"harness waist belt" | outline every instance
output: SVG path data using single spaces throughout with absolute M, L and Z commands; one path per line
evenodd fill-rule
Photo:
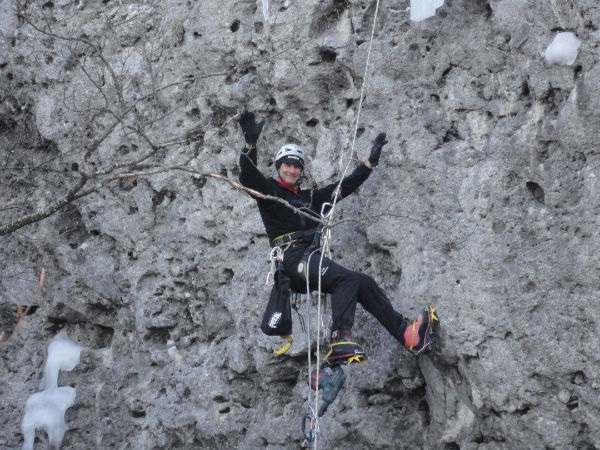
M 313 228 L 308 230 L 302 230 L 290 233 L 285 234 L 277 237 L 270 242 L 270 247 L 279 247 L 291 243 L 299 241 L 304 242 L 310 243 L 314 237 L 317 228 Z

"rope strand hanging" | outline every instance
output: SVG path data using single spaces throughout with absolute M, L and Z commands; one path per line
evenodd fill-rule
M 367 83 L 369 65 L 372 48 L 372 44 L 374 36 L 380 0 L 377 0 L 373 20 L 373 24 L 371 32 L 365 65 L 365 67 L 359 100 L 357 115 L 354 128 L 352 142 L 350 149 L 350 155 L 347 159 L 347 162 L 339 181 L 334 195 L 332 207 L 329 216 L 332 217 L 338 200 L 338 193 L 341 188 L 341 182 L 348 172 L 354 153 L 360 118 L 364 96 L 365 87 Z M 343 153 L 340 157 L 340 162 L 344 159 Z
M 321 287 L 321 278 L 323 258 L 329 253 L 329 247 L 331 236 L 331 225 L 340 191 L 342 182 L 349 169 L 354 151 L 365 89 L 367 83 L 368 71 L 380 0 L 377 0 L 373 20 L 361 90 L 349 157 L 333 195 L 332 203 L 323 205 L 324 207 L 321 213 L 322 226 L 321 233 L 318 288 L 317 293 L 317 336 L 316 351 L 317 359 L 315 371 L 315 395 L 314 404 L 312 400 L 312 387 L 309 385 L 308 404 L 308 410 L 303 422 L 303 429 L 307 419 L 310 420 L 310 434 L 305 433 L 305 441 L 313 444 L 314 450 L 318 449 L 319 419 L 317 412 L 319 404 L 319 386 L 321 321 L 322 296 Z M 313 371 L 311 353 L 311 339 L 310 324 L 307 328 L 308 356 L 308 379 L 310 384 Z M 307 275 L 307 300 L 309 315 L 308 323 L 310 323 L 310 308 L 311 298 L 308 277 Z M 315 252 L 308 257 L 307 266 L 309 266 L 310 260 Z M 330 206 L 328 213 L 324 213 L 325 206 Z M 340 163 L 345 158 L 343 153 L 340 157 Z

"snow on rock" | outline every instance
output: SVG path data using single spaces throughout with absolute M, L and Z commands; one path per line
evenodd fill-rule
M 64 419 L 64 415 L 67 409 L 74 404 L 76 392 L 75 388 L 68 386 L 51 388 L 32 394 L 26 403 L 26 409 L 22 424 L 22 430 L 24 438 L 23 450 L 32 450 L 35 437 L 35 432 L 36 428 L 43 429 L 47 432 L 49 443 L 56 448 L 59 448 L 62 442 L 64 434 L 68 429 Z
M 578 50 L 582 42 L 571 32 L 561 32 L 556 35 L 550 45 L 545 49 L 544 56 L 547 64 L 572 65 L 577 57 Z
M 58 387 L 58 376 L 60 370 L 70 371 L 78 364 L 82 347 L 70 341 L 64 329 L 51 340 L 48 349 L 48 356 L 44 370 L 44 375 L 41 385 L 45 390 L 32 394 L 26 402 L 25 411 L 21 427 L 24 438 L 23 450 L 32 450 L 35 438 L 35 430 L 39 428 L 47 432 L 50 445 L 56 448 L 60 447 L 65 433 L 68 429 L 64 419 L 65 411 L 74 404 L 76 393 L 75 388 L 69 386 L 63 387 Z
M 42 381 L 42 386 L 46 389 L 54 388 L 58 387 L 58 375 L 60 370 L 71 371 L 79 363 L 80 357 L 81 347 L 70 340 L 64 330 L 61 330 L 50 343 L 48 349 L 48 356 L 44 371 L 44 377 Z

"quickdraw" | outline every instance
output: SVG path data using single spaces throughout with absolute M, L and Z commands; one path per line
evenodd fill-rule
M 272 248 L 269 257 L 271 264 L 270 270 L 267 275 L 266 280 L 266 286 L 273 286 L 275 282 L 274 278 L 276 271 L 276 262 L 283 262 L 284 252 L 280 247 L 277 246 Z
M 307 412 L 303 418 L 302 425 L 302 429 L 305 440 L 305 442 L 310 443 L 314 442 L 317 434 L 319 433 L 319 426 L 318 421 L 311 412 Z M 307 430 L 307 421 L 309 425 Z

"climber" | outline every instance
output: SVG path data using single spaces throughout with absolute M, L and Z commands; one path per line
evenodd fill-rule
M 283 199 L 297 210 L 278 201 L 255 197 L 258 207 L 271 247 L 279 247 L 284 250 L 283 262 L 285 273 L 289 276 L 291 289 L 297 292 L 306 292 L 306 281 L 304 274 L 308 274 L 310 290 L 316 290 L 321 282 L 321 291 L 331 294 L 332 325 L 328 350 L 324 360 L 332 366 L 366 360 L 366 355 L 362 346 L 351 340 L 351 333 L 357 303 L 374 316 L 385 328 L 393 336 L 411 352 L 419 354 L 427 350 L 432 341 L 433 324 L 437 319 L 434 308 L 425 307 L 411 323 L 394 309 L 389 299 L 371 277 L 345 268 L 324 256 L 319 274 L 321 255 L 308 259 L 308 270 L 299 270 L 299 264 L 306 263 L 306 250 L 313 242 L 318 226 L 322 205 L 334 200 L 333 196 L 338 184 L 334 183 L 319 189 L 301 189 L 300 182 L 305 163 L 304 151 L 296 144 L 285 144 L 274 157 L 278 178 L 267 178 L 257 168 L 257 142 L 265 122 L 256 123 L 254 113 L 246 111 L 240 115 L 239 123 L 245 138 L 245 145 L 239 159 L 240 170 L 239 179 L 243 186 L 266 195 Z M 340 199 L 350 195 L 366 180 L 378 164 L 383 146 L 387 143 L 385 133 L 379 133 L 373 143 L 369 158 L 342 181 Z M 314 221 L 298 210 L 315 217 Z

